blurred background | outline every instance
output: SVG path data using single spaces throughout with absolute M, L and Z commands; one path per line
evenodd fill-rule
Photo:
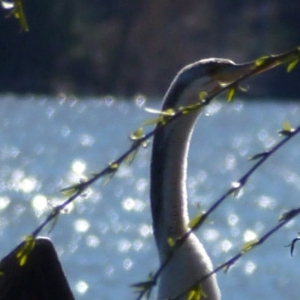
M 68 93 L 83 95 L 111 95 L 130 96 L 140 93 L 150 96 L 162 95 L 176 72 L 185 65 L 196 60 L 213 56 L 229 58 L 237 62 L 243 62 L 255 59 L 263 55 L 285 51 L 298 45 L 300 40 L 300 2 L 292 0 L 283 1 L 279 0 L 228 1 L 212 0 L 163 0 L 155 1 L 89 0 L 81 1 L 63 0 L 57 1 L 37 0 L 28 0 L 23 3 L 30 29 L 29 33 L 20 33 L 18 22 L 14 18 L 6 19 L 7 11 L 0 10 L 0 55 L 1 59 L 0 78 L 0 92 L 33 93 L 51 94 Z M 250 90 L 249 96 L 295 97 L 299 92 L 298 80 L 300 73 L 298 68 L 293 76 L 282 76 L 285 71 L 281 68 L 260 77 L 259 84 Z
M 30 32 L 21 32 L 18 20 L 6 17 L 8 12 L 0 8 L 0 238 L 0 257 L 4 257 L 51 212 L 52 207 L 65 200 L 59 190 L 100 170 L 130 147 L 128 135 L 153 116 L 144 111 L 145 106 L 159 108 L 160 103 L 152 101 L 161 99 L 175 74 L 186 64 L 208 57 L 225 57 L 240 63 L 256 59 L 262 56 L 283 52 L 300 45 L 300 1 L 286 0 L 219 1 L 215 0 L 129 0 L 72 0 L 49 1 L 43 0 L 27 0 L 23 2 Z M 61 216 L 53 232 L 43 231 L 53 241 L 76 299 L 90 300 L 137 299 L 130 285 L 147 279 L 148 274 L 159 267 L 158 257 L 152 233 L 149 194 L 149 175 L 151 146 L 141 150 L 132 165 L 124 165 L 109 184 L 104 185 L 104 180 L 92 185 L 89 197 L 78 198 L 67 210 L 71 213 Z M 267 151 L 281 139 L 277 132 L 287 120 L 294 126 L 298 125 L 300 117 L 299 96 L 300 65 L 289 75 L 283 67 L 276 68 L 251 80 L 249 92 L 240 94 L 232 104 L 220 101 L 213 102 L 201 117 L 191 145 L 188 174 L 189 209 L 192 217 L 209 208 L 227 188 L 253 165 L 247 160 L 250 155 Z M 197 233 L 217 266 L 240 251 L 242 245 L 250 239 L 260 236 L 277 224 L 279 215 L 299 205 L 300 176 L 299 141 L 295 138 L 254 174 L 239 199 L 230 198 L 209 219 Z M 295 256 L 291 259 L 287 245 L 295 238 L 299 229 L 299 219 L 294 219 L 267 241 L 243 258 L 225 275 L 219 271 L 218 276 L 224 300 L 257 299 L 299 299 L 299 244 L 295 250 Z

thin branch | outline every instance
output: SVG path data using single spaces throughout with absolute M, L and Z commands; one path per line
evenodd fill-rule
M 290 131 L 286 132 L 283 139 L 273 146 L 269 151 L 255 155 L 251 159 L 257 159 L 257 162 L 231 187 L 217 200 L 213 204 L 208 210 L 199 217 L 197 215 L 197 222 L 195 222 L 191 229 L 184 234 L 181 238 L 175 241 L 174 249 L 160 266 L 153 276 L 153 284 L 156 283 L 160 275 L 165 268 L 171 260 L 176 252 L 184 243 L 187 239 L 190 234 L 200 228 L 207 219 L 228 197 L 235 194 L 246 185 L 251 175 L 264 163 L 290 140 L 297 135 L 300 131 L 300 125 L 295 129 L 291 129 Z M 299 214 L 298 210 L 296 210 L 296 213 L 287 215 L 283 217 L 284 224 L 281 223 L 274 228 L 270 230 L 267 234 L 258 241 L 257 244 L 260 244 L 279 229 L 287 222 Z M 190 288 L 194 287 L 196 283 L 200 283 L 207 278 L 213 274 L 217 272 L 225 266 L 229 266 L 235 261 L 240 258 L 243 254 L 240 253 L 230 260 L 206 275 L 203 279 L 201 279 L 190 286 Z M 147 290 L 141 291 L 137 298 L 139 300 L 149 291 Z
M 228 90 L 227 97 L 228 101 L 231 101 L 235 95 L 240 83 L 248 78 L 268 70 L 279 65 L 286 63 L 288 64 L 287 69 L 288 72 L 292 70 L 298 62 L 300 55 L 300 47 L 298 47 L 282 54 L 262 57 L 250 63 L 243 65 L 247 67 L 245 73 L 226 85 L 220 82 L 217 89 L 209 92 L 205 91 L 199 91 L 200 98 L 198 103 L 186 107 L 182 107 L 176 110 L 161 112 L 155 123 L 156 127 L 146 134 L 143 134 L 143 127 L 139 129 L 131 137 L 133 142 L 127 151 L 126 151 L 115 160 L 109 164 L 101 171 L 95 174 L 89 179 L 85 181 L 63 189 L 62 192 L 70 197 L 61 204 L 53 208 L 51 212 L 39 226 L 32 232 L 31 236 L 33 239 L 51 222 L 58 218 L 61 211 L 78 197 L 89 187 L 99 179 L 106 176 L 113 176 L 118 170 L 120 165 L 125 162 L 132 159 L 135 153 L 158 132 L 181 116 L 194 112 L 206 106 L 217 96 Z M 235 193 L 246 184 L 248 179 L 263 163 L 289 140 L 299 132 L 300 126 L 293 132 L 289 132 L 284 139 L 269 151 L 256 156 L 257 162 L 244 176 L 221 197 L 217 200 L 205 214 L 201 215 L 189 231 L 180 239 L 174 245 L 176 251 L 186 240 L 190 233 L 194 231 L 201 226 L 206 219 L 219 207 L 228 196 Z M 255 246 L 262 243 L 291 219 L 300 213 L 298 209 L 282 219 L 280 223 L 272 229 L 259 240 L 249 248 L 241 252 L 231 259 L 220 266 L 200 280 L 200 282 L 226 266 L 226 269 L 244 254 Z M 146 281 L 146 288 L 141 291 L 137 299 L 141 299 L 145 295 L 150 293 L 152 287 L 157 281 L 162 271 L 173 257 L 175 250 L 172 253 L 161 265 L 150 281 Z
M 190 289 L 196 285 L 201 283 L 209 277 L 223 269 L 225 272 L 239 259 L 244 255 L 252 250 L 257 246 L 262 244 L 281 228 L 294 218 L 300 214 L 300 207 L 291 210 L 282 216 L 280 217 L 279 222 L 278 224 L 274 226 L 268 231 L 258 239 L 251 242 L 247 243 L 247 247 L 242 247 L 241 251 L 231 258 L 200 279 L 198 280 L 186 290 L 176 297 L 169 300 L 174 300 L 178 299 L 190 291 Z
M 221 85 L 217 91 L 207 94 L 205 99 L 199 99 L 199 103 L 191 106 L 179 108 L 172 116 L 162 114 L 155 129 L 138 139 L 134 141 L 130 148 L 112 163 L 88 180 L 84 182 L 61 190 L 64 192 L 73 190 L 74 192 L 69 198 L 60 205 L 54 208 L 54 209 L 38 227 L 32 232 L 32 236 L 36 237 L 52 220 L 56 218 L 59 214 L 68 204 L 72 202 L 97 180 L 109 174 L 113 175 L 117 171 L 119 166 L 129 157 L 138 151 L 138 149 L 142 146 L 160 130 L 180 117 L 187 114 L 203 108 L 211 102 L 214 98 L 227 90 L 231 91 L 236 89 L 240 83 L 250 77 L 268 70 L 284 63 L 288 63 L 288 71 L 292 70 L 289 65 L 293 64 L 293 68 L 300 57 L 300 46 L 291 50 L 281 54 L 262 57 L 248 64 L 250 69 L 243 75 L 232 82 L 224 86 Z M 234 93 L 230 92 L 227 98 L 231 101 Z

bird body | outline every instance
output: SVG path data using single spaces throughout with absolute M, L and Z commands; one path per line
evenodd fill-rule
M 187 157 L 191 135 L 200 110 L 184 115 L 157 131 L 153 142 L 151 166 L 151 189 L 150 194 L 154 234 L 161 264 L 163 264 L 172 250 L 172 246 L 168 241 L 175 241 L 182 237 L 188 230 L 187 192 L 186 187 Z M 163 100 L 162 112 L 168 109 L 178 109 L 183 106 L 199 103 L 199 93 L 204 92 L 208 94 L 219 89 L 223 83 L 231 83 L 231 76 L 235 77 L 244 69 L 244 65 L 235 65 L 232 61 L 224 59 L 210 59 L 197 62 L 186 67 L 180 71 L 171 84 Z M 213 270 L 212 262 L 203 246 L 197 237 L 192 232 L 182 245 L 178 248 L 161 273 L 158 285 L 158 300 L 169 299 L 187 299 L 188 289 L 194 287 L 196 283 Z M 205 279 L 201 284 L 200 289 L 205 300 L 221 300 L 220 292 L 215 274 Z

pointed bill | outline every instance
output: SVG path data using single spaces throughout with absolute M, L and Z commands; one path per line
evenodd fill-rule
M 212 77 L 222 83 L 227 84 L 245 76 L 248 77 L 262 73 L 282 64 L 288 64 L 288 71 L 294 68 L 298 61 L 300 57 L 300 46 L 292 50 L 276 55 L 264 56 L 253 61 L 247 63 L 239 64 L 226 65 L 218 70 Z

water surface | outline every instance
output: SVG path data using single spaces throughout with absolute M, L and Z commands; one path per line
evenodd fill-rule
M 81 101 L 74 99 L 53 99 L 30 97 L 18 98 L 8 95 L 0 97 L 0 238 L 1 242 L 0 257 L 6 255 L 27 234 L 33 231 L 51 210 L 51 206 L 63 200 L 60 189 L 74 183 L 95 171 L 99 171 L 130 147 L 128 135 L 140 126 L 145 119 L 154 118 L 133 101 L 127 102 L 105 99 L 88 99 Z M 158 259 L 152 234 L 149 201 L 149 171 L 150 147 L 141 150 L 132 164 L 124 166 L 109 183 L 101 181 L 93 185 L 88 196 L 78 199 L 68 209 L 68 213 L 61 216 L 50 235 L 58 252 L 76 299 L 136 299 L 130 284 L 147 279 L 149 273 L 158 268 Z M 193 137 L 189 159 L 188 184 L 190 214 L 194 215 L 209 208 L 217 198 L 251 167 L 252 163 L 247 160 L 248 156 L 267 150 L 280 140 L 277 131 L 287 119 L 293 125 L 300 124 L 300 105 L 295 102 L 280 102 L 264 99 L 264 101 L 237 100 L 231 104 L 216 102 L 209 107 L 199 120 Z M 298 206 L 300 183 L 300 152 L 299 139 L 297 136 L 282 149 L 252 176 L 241 197 L 228 199 L 210 218 L 198 233 L 211 256 L 216 267 L 238 252 L 245 241 L 261 235 L 277 223 L 278 218 L 284 211 Z M 249 299 L 299 299 L 298 292 L 300 249 L 292 259 L 286 247 L 299 231 L 299 220 L 295 219 L 262 245 L 239 260 L 227 274 L 219 273 L 218 277 L 224 299 L 232 300 Z M 147 101 L 146 106 L 159 107 L 158 103 Z

